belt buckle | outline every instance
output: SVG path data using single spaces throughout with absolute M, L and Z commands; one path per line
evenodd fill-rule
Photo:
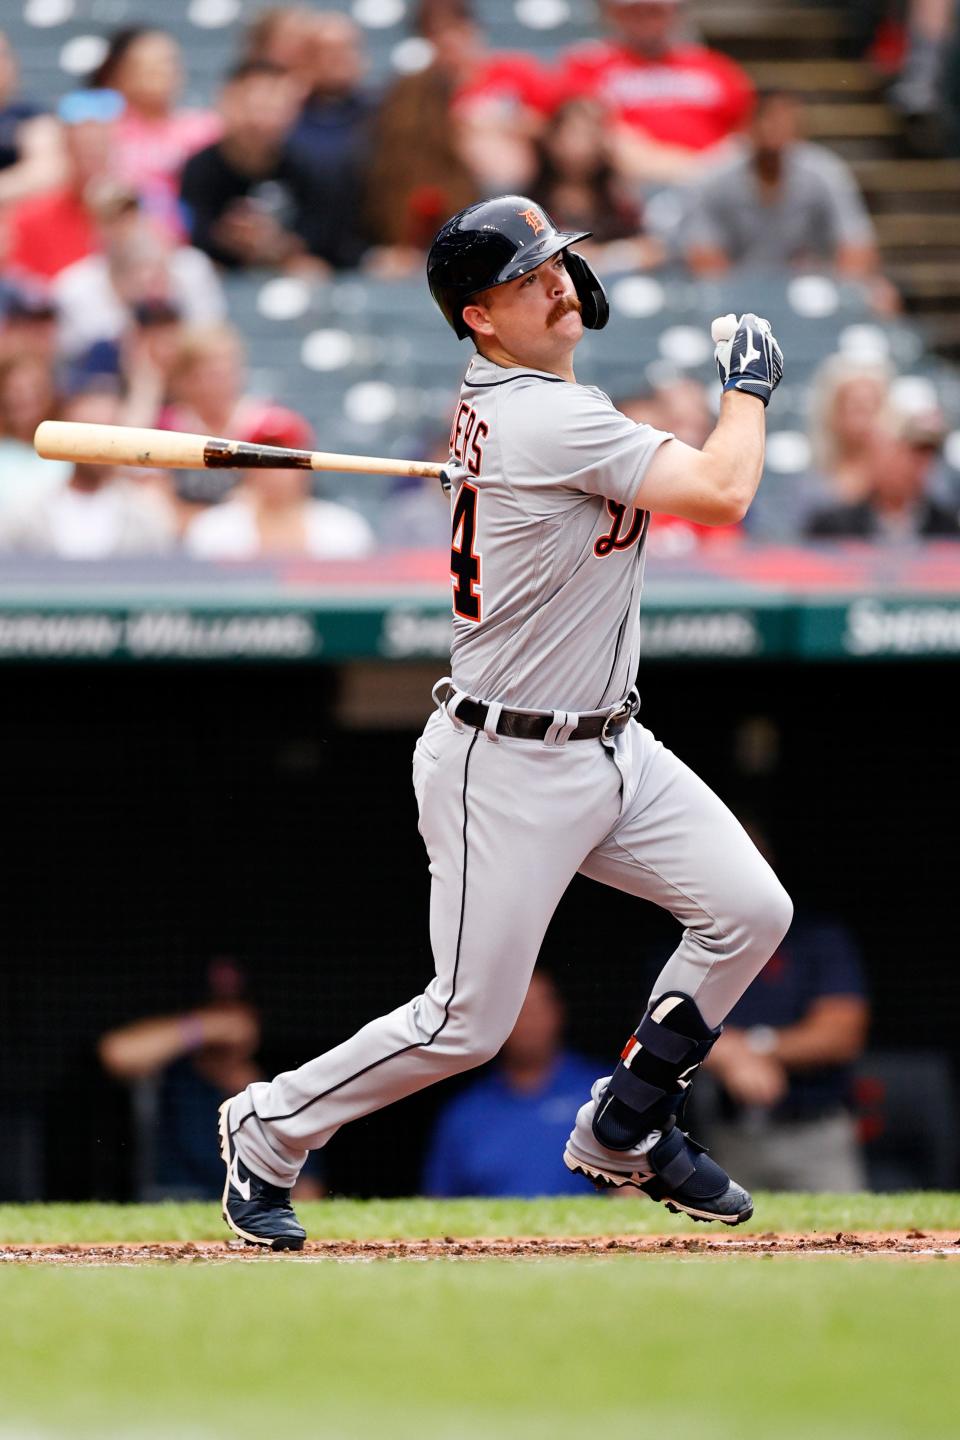
M 600 735 L 601 741 L 612 739 L 613 734 L 619 732 L 609 728 L 616 722 L 627 722 L 633 712 L 628 698 L 605 719 Z M 618 730 L 623 728 L 623 724 L 619 724 Z

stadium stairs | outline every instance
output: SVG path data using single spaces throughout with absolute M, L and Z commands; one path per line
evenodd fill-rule
M 930 347 L 945 358 L 960 360 L 960 159 L 913 154 L 913 139 L 901 116 L 885 101 L 886 78 L 866 59 L 856 57 L 853 23 L 847 11 L 833 4 L 792 5 L 769 0 L 727 4 L 714 0 L 696 5 L 698 23 L 706 41 L 728 52 L 744 66 L 759 87 L 784 89 L 801 97 L 806 105 L 809 138 L 828 144 L 851 164 L 872 212 L 886 272 L 904 297 L 907 312 L 919 318 Z

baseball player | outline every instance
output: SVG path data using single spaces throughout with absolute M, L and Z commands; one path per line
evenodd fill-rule
M 457 335 L 474 341 L 450 435 L 453 612 L 452 674 L 434 687 L 435 709 L 414 749 L 413 780 L 431 875 L 430 930 L 436 973 L 423 994 L 371 1023 L 337 1048 L 269 1082 L 254 1082 L 220 1109 L 221 1154 L 227 1166 L 223 1215 L 237 1236 L 276 1249 L 302 1247 L 305 1236 L 288 1197 L 308 1150 L 322 1147 L 342 1124 L 494 1056 L 515 1024 L 549 920 L 577 871 L 666 908 L 683 924 L 682 939 L 657 980 L 646 1012 L 611 1074 L 597 1080 L 576 1119 L 562 1160 L 599 1186 L 635 1185 L 675 1212 L 736 1225 L 752 1215 L 752 1199 L 681 1128 L 690 1079 L 720 1034 L 720 1023 L 783 938 L 793 913 L 788 896 L 739 823 L 716 795 L 636 719 L 639 611 L 648 516 L 657 511 L 711 525 L 740 520 L 754 495 L 762 469 L 765 407 L 782 374 L 782 354 L 766 322 L 749 313 L 731 323 L 716 352 L 723 390 L 718 424 L 701 451 L 620 414 L 601 390 L 576 383 L 572 361 L 585 327 L 601 330 L 609 316 L 602 285 L 573 245 L 587 235 L 559 232 L 544 211 L 523 196 L 505 196 L 468 207 L 441 228 L 428 258 L 432 296 Z M 602 896 L 598 895 L 597 946 L 605 945 Z

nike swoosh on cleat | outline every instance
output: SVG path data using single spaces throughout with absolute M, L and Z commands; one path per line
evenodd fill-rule
M 240 1179 L 238 1171 L 238 1158 L 235 1154 L 230 1173 L 230 1183 L 237 1191 L 244 1201 L 249 1201 L 251 1194 L 251 1183 L 249 1178 L 245 1181 Z

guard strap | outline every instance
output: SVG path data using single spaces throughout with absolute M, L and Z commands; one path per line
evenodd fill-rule
M 654 1057 L 668 1064 L 679 1066 L 691 1053 L 699 1048 L 695 1040 L 670 1029 L 654 1021 L 649 1011 L 644 1016 L 635 1033 L 638 1041 Z
M 688 1148 L 687 1137 L 677 1127 L 673 1127 L 648 1154 L 648 1162 L 668 1190 L 673 1191 L 685 1183 L 695 1171 L 696 1167 L 694 1157 Z M 702 1148 L 698 1146 L 694 1154 Z
M 615 1097 L 638 1112 L 645 1112 L 664 1098 L 667 1092 L 661 1088 L 653 1085 L 632 1073 L 622 1062 L 616 1068 L 607 1088 Z

